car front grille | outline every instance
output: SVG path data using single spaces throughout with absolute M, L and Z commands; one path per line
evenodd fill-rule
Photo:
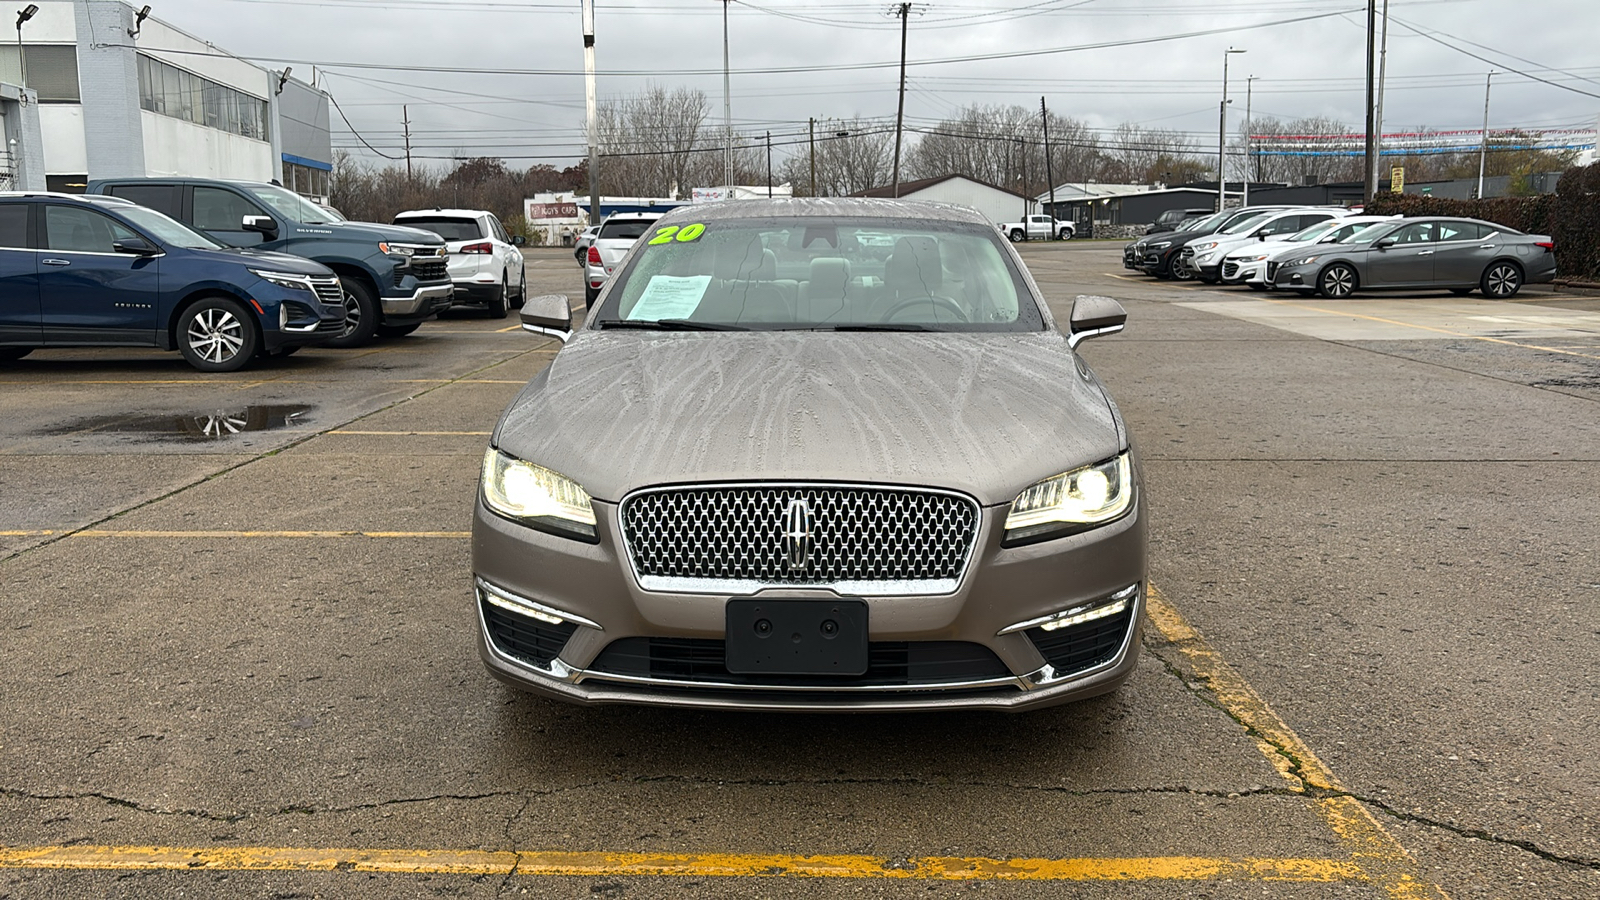
M 490 641 L 499 652 L 525 663 L 544 668 L 557 656 L 578 627 L 570 622 L 553 625 L 522 616 L 480 599 L 479 603 Z
M 647 590 L 699 593 L 748 593 L 768 586 L 827 587 L 852 595 L 921 595 L 954 593 L 973 553 L 979 522 L 977 502 L 962 495 L 926 489 L 816 484 L 762 484 L 672 488 L 641 491 L 622 500 L 621 512 L 623 538 L 640 585 Z
M 867 672 L 856 676 L 736 675 L 729 672 L 724 664 L 724 641 L 716 639 L 631 637 L 612 641 L 586 669 L 588 676 L 604 679 L 607 675 L 667 681 L 758 687 L 909 687 L 953 684 L 1014 677 L 993 652 L 980 644 L 948 641 L 877 641 L 869 643 Z
M 320 278 L 312 277 L 310 281 L 316 295 L 322 304 L 337 308 L 342 308 L 344 299 L 343 289 L 337 278 Z
M 411 264 L 411 272 L 419 281 L 426 282 L 448 280 L 447 261 L 441 258 L 431 259 L 414 258 Z
M 1125 642 L 1136 604 L 1129 603 L 1124 611 L 1108 617 L 1053 631 L 1033 628 L 1025 632 L 1040 653 L 1053 668 L 1057 677 L 1075 674 L 1101 665 L 1114 659 Z
M 1265 281 L 1269 284 L 1273 283 L 1280 266 L 1279 262 L 1268 262 L 1265 271 Z
M 1235 261 L 1226 261 L 1223 265 L 1221 270 L 1222 276 L 1227 279 L 1232 279 L 1237 277 L 1240 267 L 1239 263 Z

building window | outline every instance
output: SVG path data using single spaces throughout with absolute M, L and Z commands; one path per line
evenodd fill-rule
M 141 54 L 137 57 L 141 109 L 254 139 L 267 140 L 268 105 L 266 101 Z
M 326 202 L 329 195 L 329 171 L 323 169 L 302 165 L 285 160 L 282 165 L 282 183 L 284 187 L 318 202 Z
M 27 87 L 37 92 L 41 103 L 80 103 L 80 94 L 75 45 L 23 45 L 27 66 Z M 0 82 L 20 85 L 22 81 L 16 45 L 0 45 Z

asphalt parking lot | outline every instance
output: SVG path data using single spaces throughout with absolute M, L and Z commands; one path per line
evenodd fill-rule
M 1439 292 L 1330 301 L 1154 282 L 1122 270 L 1117 243 L 1026 245 L 1022 251 L 1060 319 L 1080 292 L 1116 296 L 1130 312 L 1125 334 L 1083 348 L 1121 405 L 1144 456 L 1152 517 L 1152 614 L 1139 673 L 1115 695 L 1028 715 L 780 716 L 564 706 L 517 694 L 487 677 L 475 654 L 466 533 L 482 449 L 500 411 L 558 346 L 468 311 L 361 351 L 315 350 L 225 376 L 194 374 L 176 354 L 129 350 L 47 350 L 0 369 L 0 569 L 5 703 L 0 708 L 0 897 L 813 896 L 975 892 L 1007 897 L 1592 898 L 1600 894 L 1600 341 L 1598 304 L 1534 292 L 1501 304 Z M 528 251 L 531 288 L 581 296 L 578 269 L 561 250 Z

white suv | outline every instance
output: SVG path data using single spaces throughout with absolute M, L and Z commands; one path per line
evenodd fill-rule
M 1207 283 L 1215 283 L 1222 279 L 1221 269 L 1225 257 L 1253 242 L 1280 240 L 1321 222 L 1350 215 L 1348 209 L 1328 207 L 1302 207 L 1286 209 L 1267 210 L 1256 216 L 1242 220 L 1216 233 L 1192 241 L 1182 251 L 1185 266 L 1194 271 L 1200 280 Z
M 593 241 L 585 253 L 585 307 L 592 307 L 609 277 L 639 238 L 650 233 L 655 222 L 661 218 L 662 213 L 615 213 L 605 219 Z
M 492 318 L 505 318 L 510 308 L 519 307 L 526 298 L 525 264 L 520 248 L 525 239 L 508 235 L 498 219 L 490 212 L 480 210 L 433 209 L 401 212 L 394 218 L 394 224 L 435 232 L 446 241 L 448 273 L 454 285 L 453 304 L 482 306 Z

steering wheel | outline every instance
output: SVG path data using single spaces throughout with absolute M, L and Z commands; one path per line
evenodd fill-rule
M 924 297 L 915 297 L 902 300 L 890 308 L 880 316 L 880 322 L 892 322 L 900 312 L 919 306 L 924 306 L 929 304 L 950 314 L 959 322 L 967 323 L 971 321 L 965 311 L 952 299 L 936 295 L 931 295 Z

